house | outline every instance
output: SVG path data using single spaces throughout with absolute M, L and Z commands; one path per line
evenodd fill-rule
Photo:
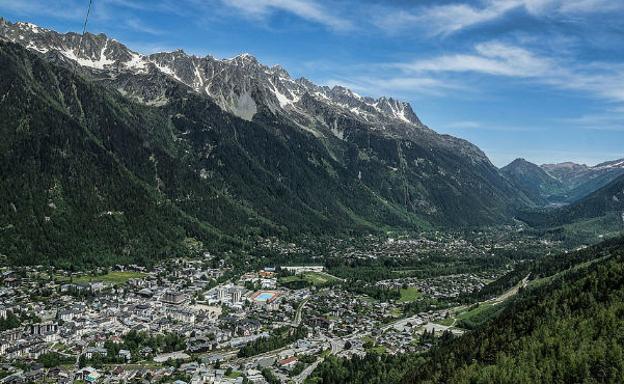
M 162 302 L 177 305 L 184 303 L 188 298 L 187 296 L 179 292 L 166 291 L 162 296 L 161 299 Z
M 100 375 L 95 368 L 91 367 L 85 367 L 76 372 L 76 379 L 78 380 L 82 380 L 91 383 L 95 382 L 100 376 Z
M 107 356 L 108 352 L 105 348 L 97 347 L 90 347 L 92 348 L 88 348 L 85 354 L 86 358 L 88 359 L 92 359 L 95 355 L 99 355 L 105 357 Z
M 118 356 L 118 357 L 123 358 L 127 361 L 130 361 L 132 356 L 131 357 L 131 353 L 129 350 L 125 350 L 123 349 L 119 351 Z
M 153 349 L 150 347 L 144 347 L 138 352 L 142 355 L 140 356 L 146 357 L 153 353 Z
M 294 368 L 298 361 L 297 357 L 293 356 L 288 358 L 278 361 L 278 367 L 283 370 L 289 371 Z

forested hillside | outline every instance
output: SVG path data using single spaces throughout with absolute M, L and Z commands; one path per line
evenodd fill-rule
M 171 126 L 148 108 L 126 102 L 116 94 L 85 82 L 68 71 L 52 67 L 17 46 L 2 44 L 0 48 L 0 86 L 2 97 L 0 107 L 0 148 L 2 181 L 0 185 L 0 253 L 14 263 L 41 263 L 52 262 L 68 266 L 89 263 L 107 264 L 133 260 L 148 263 L 172 254 L 186 254 L 192 249 L 193 237 L 217 243 L 225 241 L 216 229 L 187 215 L 159 190 L 159 173 L 175 164 L 174 158 L 179 150 L 172 139 Z
M 523 159 L 517 159 L 500 170 L 516 187 L 524 192 L 531 200 L 540 205 L 547 205 L 551 196 L 561 191 L 564 187 L 560 181 L 551 176 L 538 166 Z
M 619 383 L 624 381 L 624 335 L 622 335 L 624 304 L 624 237 L 572 254 L 568 262 L 565 255 L 546 259 L 533 265 L 536 279 L 495 318 L 480 328 L 461 337 L 444 341 L 425 355 L 390 357 L 369 356 L 363 360 L 355 359 L 350 361 L 331 358 L 320 365 L 311 382 L 325 383 L 556 383 Z

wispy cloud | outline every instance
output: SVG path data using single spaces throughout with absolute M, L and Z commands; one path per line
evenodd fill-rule
M 480 72 L 495 75 L 529 77 L 542 75 L 552 70 L 554 65 L 549 59 L 538 57 L 526 49 L 493 41 L 475 45 L 475 52 L 470 54 L 456 54 L 439 56 L 431 59 L 417 60 L 410 63 L 398 63 L 397 67 L 409 72 Z
M 611 101 L 620 103 L 624 102 L 624 64 L 595 62 L 579 64 L 559 58 L 539 55 L 523 47 L 495 41 L 475 45 L 473 52 L 469 53 L 445 55 L 404 63 L 396 63 L 396 67 L 409 74 L 419 75 L 446 72 L 470 72 L 489 75 L 530 79 L 530 80 L 563 89 L 578 90 Z
M 135 18 L 128 18 L 125 22 L 126 26 L 131 29 L 136 31 L 153 35 L 161 35 L 165 32 L 159 29 L 154 28 L 144 23 L 139 19 Z
M 9 1 L 1 0 L 0 3 L 0 9 L 26 16 L 37 15 L 43 15 L 65 20 L 77 20 L 84 17 L 86 10 L 86 4 L 82 2 L 78 2 L 74 0 L 67 2 L 61 2 L 42 0 L 25 0 L 17 1 L 7 0 Z
M 324 82 L 329 86 L 340 85 L 351 89 L 360 93 L 377 97 L 385 95 L 402 96 L 413 95 L 442 96 L 451 91 L 468 91 L 465 87 L 457 83 L 431 77 L 421 76 L 408 76 L 382 77 L 361 75 L 356 77 L 351 76 L 343 79 L 333 78 Z
M 396 31 L 408 28 L 417 27 L 425 29 L 434 35 L 447 35 L 469 27 L 497 20 L 515 11 L 523 11 L 535 17 L 593 13 L 601 13 L 624 9 L 624 2 L 611 0 L 480 0 L 477 4 L 465 2 L 421 7 L 417 7 L 410 10 L 393 8 L 388 8 L 376 18 L 376 25 L 387 31 Z
M 324 25 L 332 29 L 339 30 L 350 29 L 353 25 L 351 21 L 345 18 L 335 16 L 333 11 L 328 9 L 321 4 L 311 0 L 222 0 L 223 4 L 236 9 L 240 11 L 247 16 L 255 18 L 264 18 L 270 16 L 273 12 L 278 11 L 288 12 L 306 20 Z
M 456 129 L 473 129 L 482 127 L 483 124 L 480 122 L 466 120 L 468 121 L 457 121 L 446 124 L 447 128 Z
M 624 110 L 620 108 L 613 109 L 598 113 L 590 113 L 581 115 L 576 117 L 559 119 L 557 122 L 571 125 L 582 129 L 604 131 L 619 131 L 624 132 Z

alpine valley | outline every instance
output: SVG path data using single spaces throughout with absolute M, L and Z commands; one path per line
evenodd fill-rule
M 364 98 L 345 88 L 318 86 L 303 78 L 293 80 L 282 67 L 266 67 L 247 53 L 228 60 L 190 56 L 181 51 L 144 56 L 103 35 L 86 34 L 79 52 L 80 34 L 62 34 L 30 24 L 0 21 L 1 117 L 2 148 L 1 219 L 0 245 L 10 260 L 24 262 L 86 258 L 110 261 L 122 256 L 127 260 L 147 259 L 185 251 L 190 243 L 200 241 L 214 248 L 236 245 L 253 236 L 276 236 L 286 239 L 302 235 L 338 235 L 376 233 L 395 230 L 417 231 L 438 226 L 479 226 L 509 223 L 517 209 L 535 206 L 535 202 L 501 173 L 478 148 L 467 141 L 434 132 L 420 121 L 409 104 L 390 98 Z
M 459 125 L 481 131 L 470 138 L 486 147 L 497 165 L 523 153 L 547 160 L 540 166 L 520 157 L 500 169 L 473 143 L 429 128 L 406 102 L 390 97 L 364 97 L 343 86 L 325 86 L 291 76 L 282 66 L 265 66 L 249 53 L 223 59 L 178 51 L 142 54 L 103 34 L 61 33 L 29 23 L 0 20 L 0 383 L 344 384 L 479 384 L 624 383 L 624 158 L 591 165 L 555 161 L 573 152 L 577 162 L 623 156 L 582 150 L 540 151 L 538 137 L 548 138 L 553 147 L 576 142 L 531 125 L 535 121 L 575 125 L 568 132 L 603 140 L 617 136 L 622 66 L 604 62 L 564 62 L 560 56 L 544 58 L 528 49 L 539 40 L 522 31 L 524 18 L 531 19 L 531 29 L 540 30 L 542 8 L 548 11 L 548 33 L 574 24 L 574 31 L 547 42 L 570 53 L 578 48 L 577 34 L 602 47 L 596 56 L 604 56 L 612 31 L 602 38 L 579 27 L 579 12 L 595 8 L 616 13 L 618 8 L 601 1 L 480 1 L 474 4 L 457 0 L 405 6 L 403 2 L 363 1 L 353 15 L 367 17 L 392 5 L 402 12 L 391 18 L 392 29 L 376 35 L 350 30 L 326 11 L 323 0 L 238 1 L 90 0 L 82 29 L 93 15 L 96 28 L 117 11 L 118 28 L 105 29 L 113 37 L 127 29 L 168 39 L 150 24 L 186 21 L 172 36 L 187 30 L 227 32 L 226 44 L 274 36 L 273 23 L 311 41 L 298 40 L 293 49 L 301 50 L 336 37 L 346 52 L 354 40 L 371 51 L 353 53 L 365 63 L 374 54 L 392 61 L 377 44 L 403 34 L 398 24 L 424 20 L 428 30 L 414 62 L 370 67 L 407 76 L 387 83 L 390 90 L 443 82 L 445 91 L 461 92 L 462 107 L 445 109 Z M 0 2 L 11 18 L 27 9 L 36 21 L 71 28 L 73 0 Z M 446 54 L 469 44 L 468 33 L 503 35 L 508 39 L 477 43 L 473 53 Z M 188 12 L 209 8 L 215 25 L 193 24 Z M 494 142 L 503 136 L 515 146 L 512 153 L 491 149 L 482 131 Z M 589 114 L 574 118 L 553 118 L 575 107 Z M 466 85 L 506 91 L 480 96 Z M 457 105 L 449 93 L 435 96 L 442 106 Z M 483 127 L 484 121 L 505 114 L 500 127 Z M 437 18 L 454 28 L 434 33 Z M 481 121 L 459 121 L 467 108 L 466 116 L 485 115 Z M 578 105 L 583 90 L 594 103 Z M 612 98 L 603 111 L 594 99 Z M 507 45 L 511 34 L 526 47 Z M 400 50 L 416 50 L 407 37 Z M 336 13 L 351 0 L 336 2 Z M 258 31 L 255 37 L 233 29 Z M 423 101 L 421 116 L 432 106 Z

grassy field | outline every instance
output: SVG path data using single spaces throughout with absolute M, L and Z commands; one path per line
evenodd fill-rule
M 422 296 L 421 292 L 415 287 L 409 287 L 407 288 L 402 288 L 400 291 L 401 296 L 399 300 L 397 301 L 400 303 L 406 303 L 414 301 L 418 299 Z
M 279 283 L 286 285 L 291 284 L 298 281 L 305 281 L 308 285 L 319 286 L 324 286 L 331 285 L 340 281 L 339 279 L 335 277 L 325 273 L 313 272 L 306 272 L 301 274 L 292 276 L 287 276 L 279 279 Z
M 143 278 L 146 274 L 141 272 L 125 271 L 113 271 L 115 272 L 110 272 L 104 275 L 94 276 L 87 275 L 73 278 L 73 282 L 78 284 L 82 283 L 97 282 L 105 282 L 113 284 L 124 284 L 129 280 L 135 278 Z M 68 277 L 61 277 L 58 279 L 67 282 L 70 280 Z
M 243 375 L 242 374 L 242 373 L 238 371 L 232 371 L 227 375 L 225 376 L 231 379 L 235 379 Z
M 505 304 L 499 304 L 481 303 L 480 305 L 471 307 L 469 310 L 459 313 L 456 317 L 458 321 L 457 326 L 462 328 L 473 329 L 484 323 L 490 319 L 496 316 L 505 308 Z
M 455 321 L 456 320 L 452 317 L 450 317 L 436 321 L 435 322 L 435 323 L 446 326 L 452 326 Z

